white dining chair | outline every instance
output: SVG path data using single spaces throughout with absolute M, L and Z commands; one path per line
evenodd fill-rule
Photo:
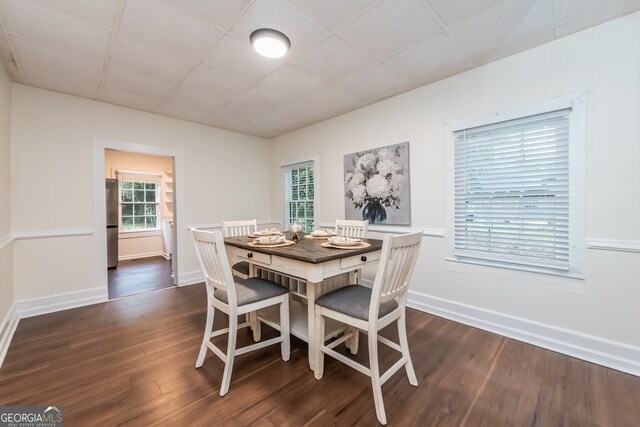
M 336 219 L 335 230 L 335 235 L 346 237 L 363 238 L 367 238 L 368 224 L 369 224 L 368 220 L 364 221 L 354 220 L 346 220 Z M 352 273 L 352 283 L 360 283 L 362 272 L 360 269 Z
M 335 226 L 335 234 L 340 236 L 344 236 L 358 238 L 367 238 L 367 233 L 369 221 L 349 220 L 343 220 L 337 219 Z
M 218 231 L 204 231 L 191 228 L 197 255 L 205 278 L 208 299 L 206 323 L 203 339 L 195 366 L 197 368 L 202 367 L 208 348 L 225 363 L 220 393 L 221 397 L 228 393 L 235 356 L 281 342 L 281 356 L 284 361 L 288 361 L 290 356 L 289 300 L 288 290 L 275 283 L 259 278 L 251 278 L 235 281 L 228 260 L 222 234 Z M 238 325 L 238 316 L 274 305 L 280 305 L 280 325 L 271 324 L 279 330 L 281 336 L 240 348 L 236 348 L 237 334 L 238 329 L 249 326 L 249 321 Z M 223 329 L 213 330 L 215 308 L 229 315 L 229 326 Z M 211 341 L 212 338 L 229 333 L 226 354 Z
M 405 310 L 408 287 L 416 262 L 422 239 L 422 232 L 398 236 L 387 235 L 384 239 L 381 256 L 374 283 L 372 288 L 356 285 L 347 286 L 331 292 L 316 300 L 315 311 L 315 353 L 314 358 L 318 364 L 315 373 L 316 379 L 322 379 L 324 368 L 324 354 L 329 355 L 363 373 L 371 377 L 375 405 L 377 417 L 381 424 L 387 423 L 381 387 L 395 372 L 404 366 L 411 385 L 417 386 L 417 380 L 410 356 L 406 331 L 406 319 Z M 325 318 L 331 318 L 368 333 L 369 368 L 335 351 L 335 347 L 351 339 L 352 332 L 350 330 L 342 337 L 326 345 L 324 341 Z M 378 361 L 378 341 L 401 353 L 401 358 L 381 376 Z M 399 344 L 378 335 L 378 331 L 397 320 Z
M 223 221 L 223 231 L 224 237 L 238 237 L 251 235 L 257 231 L 257 222 L 254 218 L 253 220 Z M 248 262 L 243 261 L 234 264 L 232 268 L 234 275 L 244 279 L 248 278 L 250 274 L 250 266 Z

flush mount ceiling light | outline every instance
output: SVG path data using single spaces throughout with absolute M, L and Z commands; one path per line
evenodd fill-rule
M 271 29 L 258 29 L 251 33 L 250 37 L 250 41 L 256 51 L 261 55 L 270 58 L 280 58 L 286 54 L 291 44 L 289 39 L 281 32 Z

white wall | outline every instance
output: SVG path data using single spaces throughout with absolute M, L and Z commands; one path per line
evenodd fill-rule
M 163 219 L 173 219 L 173 203 L 166 203 L 166 193 L 167 187 L 166 183 L 167 171 L 172 177 L 173 165 L 173 159 L 169 157 L 148 155 L 115 150 L 105 150 L 105 178 L 117 178 L 116 171 L 134 171 L 160 175 L 162 182 L 160 188 L 160 203 L 158 207 L 160 226 Z M 127 232 L 119 234 L 119 259 L 131 259 L 159 255 L 164 252 L 162 231 L 145 231 L 141 232 Z M 173 184 L 169 189 L 173 190 Z
M 61 294 L 96 295 L 96 279 L 101 273 L 95 263 L 97 256 L 96 233 L 105 233 L 102 229 L 94 230 L 93 195 L 93 139 L 97 138 L 175 150 L 184 158 L 184 212 L 183 227 L 221 223 L 222 219 L 247 217 L 268 218 L 270 213 L 269 180 L 269 145 L 264 139 L 85 99 L 13 83 L 12 131 L 12 154 L 13 198 L 11 208 L 14 233 L 25 238 L 14 243 L 14 277 L 16 301 L 47 298 Z M 179 280 L 199 270 L 189 234 L 183 229 L 185 254 L 179 254 Z
M 11 82 L 4 68 L 0 66 L 0 341 L 3 336 L 3 320 L 9 311 L 14 301 L 13 288 L 13 245 L 11 237 L 10 204 L 11 199 L 10 182 L 11 160 Z M 0 364 L 2 359 L 0 356 Z
M 608 350 L 637 356 L 635 362 L 625 359 L 640 371 L 640 278 L 640 220 L 640 66 L 640 12 L 525 52 L 288 134 L 272 139 L 272 217 L 283 218 L 281 164 L 315 155 L 319 160 L 319 217 L 321 222 L 331 222 L 344 216 L 343 155 L 361 150 L 410 141 L 412 226 L 436 232 L 446 227 L 445 192 L 446 168 L 445 161 L 446 123 L 483 117 L 496 111 L 531 104 L 558 96 L 589 91 L 587 151 L 586 237 L 596 244 L 616 244 L 627 248 L 628 252 L 587 249 L 585 279 L 579 280 L 444 261 L 447 251 L 444 237 L 425 237 L 420 259 L 411 287 L 413 304 L 434 312 L 500 331 L 506 327 L 541 328 L 543 334 L 557 333 L 577 341 L 587 339 L 592 356 L 600 344 Z

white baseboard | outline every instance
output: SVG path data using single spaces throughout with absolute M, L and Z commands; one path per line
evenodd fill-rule
M 108 292 L 106 288 L 98 287 L 86 290 L 55 295 L 46 297 L 20 301 L 15 302 L 16 310 L 20 318 L 26 318 L 38 315 L 50 313 L 78 307 L 104 302 L 108 300 Z
M 431 296 L 409 290 L 407 306 L 435 315 L 541 347 L 564 354 L 631 374 L 640 377 L 640 347 L 614 341 L 513 316 Z
M 118 257 L 118 261 L 123 261 L 135 259 L 141 259 L 145 258 L 158 257 L 158 256 L 163 257 L 169 259 L 164 252 L 152 252 L 148 253 L 145 253 L 129 255 Z
M 204 282 L 204 276 L 201 270 L 193 271 L 178 275 L 178 282 L 177 284 L 179 287 L 191 285 Z
M 5 357 L 7 353 L 13 336 L 15 332 L 19 322 L 19 318 L 14 304 L 10 308 L 8 312 L 0 325 L 0 368 L 2 365 Z

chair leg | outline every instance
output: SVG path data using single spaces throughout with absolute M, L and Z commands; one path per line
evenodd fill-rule
M 220 395 L 223 396 L 228 392 L 231 378 L 235 355 L 237 335 L 238 316 L 234 314 L 229 316 L 229 329 L 228 342 L 224 372 L 220 391 Z
M 213 325 L 215 309 L 213 306 L 209 305 L 207 309 L 207 315 L 205 329 L 203 339 L 197 360 L 195 365 L 196 369 L 202 366 L 206 355 L 207 348 L 206 344 L 211 338 L 212 329 Z
M 368 345 L 369 351 L 370 371 L 376 414 L 379 422 L 384 425 L 387 423 L 383 399 L 382 393 L 380 376 L 378 359 L 377 336 L 377 331 L 370 329 L 368 335 Z
M 281 346 L 281 351 L 283 361 L 288 361 L 290 357 L 290 333 L 289 310 L 289 299 L 288 294 L 280 305 L 280 321 L 281 335 L 283 339 Z
M 321 313 L 320 309 L 317 305 L 315 308 L 315 323 L 314 328 L 315 334 L 314 341 L 315 339 L 314 352 L 315 354 L 312 355 L 312 359 L 315 363 L 316 367 L 314 373 L 315 378 L 318 380 L 323 377 L 324 367 L 324 354 L 322 351 L 322 346 L 324 345 L 325 325 L 325 320 Z
M 357 354 L 359 346 L 359 339 L 360 333 L 358 328 L 354 327 L 350 327 L 347 329 L 347 333 L 351 332 L 353 334 L 352 338 L 347 341 L 347 348 L 349 348 L 351 353 L 353 355 Z
M 253 337 L 255 342 L 259 342 L 261 339 L 261 323 L 259 319 L 258 318 L 257 312 L 252 312 L 251 315 L 251 322 L 253 333 Z
M 417 387 L 417 379 L 412 363 L 411 357 L 409 352 L 408 341 L 406 331 L 406 321 L 405 314 L 404 311 L 397 321 L 398 325 L 398 331 L 399 339 L 403 357 L 406 358 L 405 368 L 410 384 Z

